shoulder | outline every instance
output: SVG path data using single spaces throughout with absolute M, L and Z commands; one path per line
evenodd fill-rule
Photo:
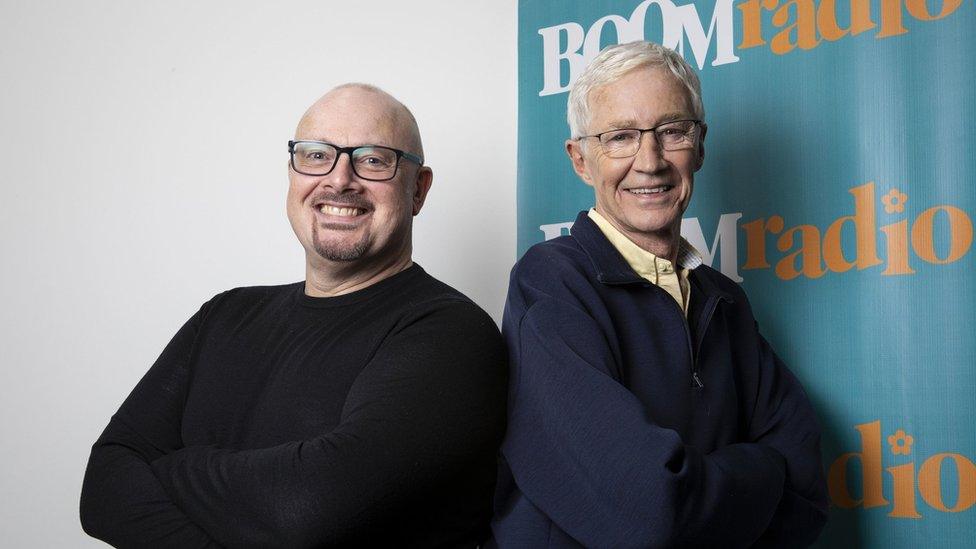
M 513 267 L 504 311 L 503 332 L 511 334 L 530 316 L 543 325 L 564 322 L 571 318 L 588 323 L 593 311 L 601 309 L 606 290 L 598 279 L 598 273 L 590 258 L 573 236 L 564 236 L 534 245 L 525 254 Z
M 273 303 L 283 302 L 291 298 L 298 292 L 302 291 L 303 285 L 302 281 L 283 285 L 248 286 L 233 288 L 219 293 L 203 304 L 198 314 L 202 317 L 246 315 L 256 308 L 261 308 Z
M 467 310 L 472 309 L 482 311 L 470 298 L 461 292 L 431 275 L 420 266 L 415 264 L 404 278 L 403 283 L 391 288 L 393 299 L 400 300 L 410 308 L 423 308 L 430 307 L 441 308 L 445 307 L 452 310 Z
M 498 327 L 490 316 L 478 305 L 458 290 L 420 270 L 411 274 L 410 278 L 390 288 L 369 305 L 382 318 L 383 332 L 378 352 L 397 373 L 410 372 L 429 383 L 448 384 L 467 384 L 475 380 L 485 383 L 495 383 L 506 376 L 505 347 Z
M 419 265 L 415 264 L 409 271 L 405 272 L 404 282 L 393 289 L 403 297 L 415 304 L 420 304 L 438 302 L 452 302 L 474 304 L 472 300 L 456 289 L 431 275 Z
M 431 325 L 439 325 L 452 331 L 463 330 L 473 330 L 486 333 L 489 337 L 497 335 L 498 329 L 488 313 L 467 296 L 458 290 L 434 277 L 416 265 L 417 272 L 397 288 L 392 288 L 389 297 L 402 312 L 400 324 L 404 326 L 420 323 Z
M 532 246 L 514 266 L 511 273 L 511 285 L 549 286 L 560 281 L 571 281 L 576 284 L 593 278 L 593 266 L 589 258 L 573 236 L 562 236 Z
M 516 264 L 515 268 L 525 270 L 541 265 L 576 265 L 588 260 L 584 251 L 575 238 L 569 234 L 535 244 L 530 247 Z

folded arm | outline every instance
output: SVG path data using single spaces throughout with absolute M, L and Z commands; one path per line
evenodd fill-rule
M 262 449 L 233 450 L 191 446 L 158 458 L 151 464 L 168 495 L 195 521 L 222 543 L 233 546 L 304 546 L 341 543 L 348 536 L 380 522 L 382 518 L 437 486 L 451 482 L 470 470 L 472 461 L 493 456 L 504 429 L 505 358 L 501 341 L 492 320 L 472 304 L 453 302 L 412 321 L 388 339 L 358 377 L 348 395 L 338 428 L 313 438 Z
M 772 521 L 756 545 L 760 547 L 800 547 L 812 544 L 817 538 L 827 519 L 828 500 L 821 459 L 820 442 L 820 427 L 810 402 L 799 383 L 762 336 L 758 336 L 760 343 L 759 379 L 750 429 L 750 440 L 774 448 L 785 458 L 787 472 L 783 496 Z
M 756 541 L 768 525 L 781 498 L 784 484 L 784 458 L 766 444 L 731 444 L 708 454 L 684 444 L 676 432 L 653 424 L 636 397 L 611 376 L 613 358 L 603 334 L 592 319 L 576 305 L 553 298 L 539 299 L 505 328 L 514 363 L 509 426 L 503 452 L 524 495 L 562 529 L 585 546 L 680 546 L 699 545 L 744 546 Z
M 170 500 L 151 469 L 150 462 L 182 446 L 180 428 L 187 378 L 187 361 L 197 330 L 199 313 L 183 326 L 126 400 L 92 448 L 83 484 L 80 506 L 82 526 L 88 534 L 118 547 L 158 547 L 191 548 L 217 547 L 216 543 Z

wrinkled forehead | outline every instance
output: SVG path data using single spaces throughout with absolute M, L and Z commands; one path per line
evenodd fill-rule
M 405 120 L 399 107 L 382 94 L 359 89 L 335 90 L 326 95 L 310 107 L 298 124 L 295 135 L 296 139 L 307 139 L 322 140 L 345 146 L 352 146 L 366 144 L 377 144 L 400 148 L 410 149 L 409 132 L 405 127 L 410 122 Z
M 662 118 L 686 118 L 694 115 L 693 101 L 690 92 L 682 82 L 665 67 L 655 66 L 645 66 L 636 68 L 605 84 L 592 90 L 587 99 L 588 105 L 591 110 L 591 119 L 618 114 L 618 111 L 633 111 Z

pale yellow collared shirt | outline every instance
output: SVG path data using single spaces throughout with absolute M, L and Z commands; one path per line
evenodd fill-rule
M 688 280 L 689 271 L 703 264 L 701 254 L 683 238 L 681 238 L 677 259 L 677 269 L 671 262 L 641 248 L 618 230 L 592 207 L 587 214 L 630 266 L 637 274 L 666 291 L 673 297 L 686 316 L 690 299 L 690 284 Z

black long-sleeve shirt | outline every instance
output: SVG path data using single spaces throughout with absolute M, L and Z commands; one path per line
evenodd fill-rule
M 505 352 L 498 331 L 488 315 L 460 293 L 439 282 L 416 265 L 365 289 L 335 298 L 306 297 L 303 283 L 272 287 L 237 288 L 214 297 L 182 327 L 118 411 L 92 449 L 81 498 L 81 521 L 87 533 L 117 546 L 242 547 L 395 544 L 407 546 L 472 546 L 487 537 L 495 472 L 495 452 L 504 430 L 506 377 Z

